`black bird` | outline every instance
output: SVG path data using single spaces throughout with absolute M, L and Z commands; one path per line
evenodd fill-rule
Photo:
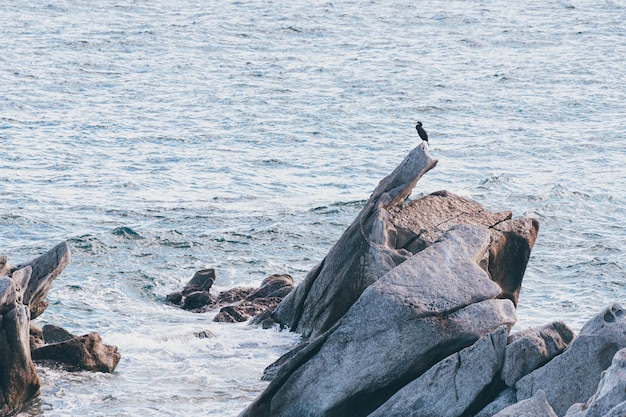
M 427 133 L 422 127 L 422 123 L 419 121 L 417 121 L 416 126 L 415 125 L 418 134 L 422 140 L 428 143 L 428 137 Z

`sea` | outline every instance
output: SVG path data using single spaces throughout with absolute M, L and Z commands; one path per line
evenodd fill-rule
M 71 372 L 40 366 L 41 394 L 19 416 L 237 416 L 268 384 L 260 379 L 265 367 L 300 341 L 294 332 L 212 322 L 215 313 L 195 314 L 165 304 L 165 295 L 180 289 L 199 269 L 216 268 L 215 292 L 237 286 L 255 286 L 272 273 L 288 273 L 299 283 L 324 256 L 359 212 L 379 181 L 393 170 L 420 141 L 414 127 L 419 119 L 430 135 L 430 154 L 440 162 L 416 186 L 411 199 L 442 189 L 473 199 L 492 211 L 512 211 L 514 217 L 534 217 L 542 225 L 523 280 L 515 331 L 561 319 L 577 331 L 609 303 L 626 303 L 626 2 L 619 0 L 528 0 L 523 2 L 472 0 L 285 1 L 143 0 L 0 0 L 0 250 L 13 264 L 28 261 L 64 240 L 71 246 L 72 262 L 55 281 L 47 299 L 51 304 L 35 323 L 59 325 L 78 335 L 98 331 L 105 343 L 117 346 L 122 357 L 114 373 Z M 215 337 L 196 337 L 205 330 Z

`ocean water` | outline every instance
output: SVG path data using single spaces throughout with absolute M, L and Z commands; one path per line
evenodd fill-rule
M 50 307 L 36 322 L 58 324 L 76 333 L 99 332 L 106 343 L 117 345 L 123 357 L 114 374 L 72 373 L 41 367 L 42 393 L 22 416 L 235 416 L 266 387 L 260 379 L 264 367 L 299 341 L 294 333 L 212 322 L 213 314 L 193 314 L 164 305 L 165 294 L 181 288 L 196 270 L 213 266 L 217 271 L 216 290 L 257 284 L 271 273 L 289 273 L 299 282 L 351 223 L 376 185 L 419 143 L 413 124 L 420 119 L 430 135 L 431 153 L 440 163 L 417 184 L 413 197 L 444 189 L 469 197 L 493 211 L 512 210 L 515 217 L 535 217 L 542 224 L 520 294 L 518 329 L 562 319 L 577 330 L 606 304 L 625 301 L 626 205 L 626 70 L 626 3 L 619 1 L 367 1 L 232 1 L 94 0 L 8 1 L 0 1 L 0 252 L 16 263 L 36 256 L 67 239 L 74 257 L 49 294 Z M 210 330 L 216 337 L 199 340 L 194 332 Z

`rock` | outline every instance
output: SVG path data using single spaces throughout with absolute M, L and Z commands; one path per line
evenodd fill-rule
M 574 338 L 574 333 L 565 323 L 558 321 L 539 328 L 529 329 L 510 336 L 506 350 L 504 362 L 501 373 L 501 377 L 508 387 L 512 387 L 521 378 L 536 369 L 544 365 L 557 355 L 563 352 L 570 344 Z
M 289 274 L 273 274 L 264 279 L 258 289 L 254 291 L 245 298 L 248 300 L 253 300 L 259 298 L 270 298 L 274 297 L 283 298 L 296 286 L 293 279 Z
M 178 305 L 182 304 L 183 298 L 183 293 L 181 292 L 175 292 L 168 294 L 166 297 L 166 302 L 170 303 L 171 304 Z
M 29 327 L 29 307 L 19 304 L 7 311 L 3 311 L 0 316 L 0 415 L 7 415 L 19 408 L 39 394 L 40 382 L 34 364 L 31 359 Z
M 57 343 L 69 340 L 77 336 L 72 334 L 68 331 L 59 326 L 48 324 L 43 326 L 42 333 L 43 339 L 46 344 Z
M 540 224 L 534 219 L 524 218 L 522 219 L 508 220 L 494 225 L 491 229 L 491 239 L 488 270 L 492 280 L 502 288 L 501 298 L 509 298 L 517 305 L 522 281 L 532 248 L 536 240 Z
M 517 397 L 515 392 L 512 388 L 507 388 L 499 393 L 495 399 L 487 404 L 481 411 L 474 415 L 474 417 L 491 417 L 506 408 L 516 403 L 517 403 Z
M 222 307 L 214 319 L 215 322 L 222 322 L 231 323 L 247 321 L 249 319 L 257 315 L 266 311 L 270 311 L 274 309 L 276 305 L 280 302 L 282 298 L 276 297 L 269 297 L 265 298 L 256 298 L 252 300 L 245 300 L 239 304 Z
M 30 347 L 31 351 L 36 348 L 43 346 L 45 343 L 43 337 L 43 330 L 35 323 L 31 322 L 29 330 L 30 338 Z
M 421 176 L 435 166 L 437 161 L 429 156 L 427 149 L 422 143 L 413 150 L 395 170 L 380 182 L 355 220 L 333 246 L 322 262 L 309 273 L 300 285 L 286 296 L 274 312 L 273 316 L 276 321 L 300 333 L 306 338 L 316 337 L 332 327 L 348 310 L 366 288 L 408 257 L 410 253 L 397 251 L 388 244 L 389 237 L 387 228 L 388 208 L 401 204 L 411 193 L 414 186 Z
M 294 282 L 292 277 L 286 274 L 276 274 L 266 277 L 258 289 L 237 287 L 221 292 L 215 297 L 208 292 L 215 280 L 215 269 L 207 269 L 196 272 L 194 276 L 187 284 L 182 291 L 170 293 L 166 297 L 166 301 L 171 304 L 180 306 L 184 309 L 199 313 L 221 308 L 213 321 L 234 323 L 245 321 L 261 313 L 265 313 L 262 322 L 264 327 L 269 327 L 274 324 L 270 314 L 275 307 L 294 287 Z
M 510 219 L 513 215 L 510 211 L 495 213 L 486 211 L 480 204 L 446 191 L 439 191 L 431 194 L 392 209 L 389 220 L 395 230 L 395 237 L 392 241 L 393 246 L 398 249 L 402 248 L 414 254 L 435 243 L 448 229 L 457 224 L 474 224 L 484 226 L 488 228 Z
M 204 308 L 204 307 L 213 305 L 216 302 L 209 292 L 205 291 L 196 291 L 188 294 L 184 299 L 182 308 L 186 310 L 196 310 Z
M 24 297 L 23 304 L 29 306 L 32 319 L 36 318 L 44 311 L 48 304 L 45 299 L 54 279 L 57 277 L 70 262 L 70 253 L 69 248 L 66 242 L 61 242 L 46 253 L 28 262 L 17 267 L 18 270 L 28 267 L 32 267 L 32 272 L 26 289 L 24 292 Z
M 432 367 L 422 375 L 405 386 L 397 392 L 386 402 L 367 417 L 406 416 L 423 416 L 456 417 L 464 414 L 485 388 L 492 384 L 502 365 L 507 336 L 507 329 L 504 325 L 495 331 L 482 337 L 471 346 L 449 356 Z
M 232 291 L 228 293 L 221 293 L 219 297 L 220 300 L 228 299 L 237 301 L 247 290 L 248 292 L 244 299 L 238 304 L 234 304 L 222 307 L 220 311 L 213 320 L 217 322 L 228 322 L 230 323 L 246 321 L 254 317 L 259 319 L 250 324 L 260 324 L 265 328 L 269 328 L 275 323 L 270 315 L 274 309 L 281 301 L 294 287 L 294 282 L 292 276 L 285 274 L 273 274 L 264 279 L 258 289 L 250 291 L 246 288 L 241 295 L 234 295 Z
M 602 417 L 606 415 L 614 409 L 619 409 L 626 410 L 626 349 L 621 349 L 615 355 L 609 368 L 603 372 L 599 385 L 594 395 L 584 404 L 574 404 L 567 412 L 566 417 Z M 622 417 L 626 414 L 619 414 Z
M 47 344 L 40 348 L 33 350 L 32 355 L 33 360 L 38 361 L 50 361 L 60 364 L 66 369 L 70 371 L 86 370 L 109 373 L 114 371 L 121 357 L 117 351 L 117 347 L 103 344 L 100 336 L 93 332 L 86 335 L 80 336 L 58 343 Z
M 253 288 L 248 288 L 236 287 L 220 292 L 217 298 L 217 302 L 219 305 L 236 303 L 245 299 L 256 290 Z
M 194 334 L 197 338 L 202 339 L 206 339 L 213 338 L 217 337 L 209 330 L 202 330 L 204 331 L 197 332 Z
M 585 402 L 593 395 L 600 380 L 602 371 L 608 368 L 615 353 L 626 346 L 626 317 L 624 309 L 618 304 L 614 304 L 605 309 L 598 315 L 585 324 L 578 336 L 567 350 L 553 359 L 545 365 L 520 379 L 515 385 L 518 401 L 531 397 L 540 390 L 545 391 L 546 396 L 557 415 L 563 416 L 572 404 Z
M 473 344 L 481 337 L 504 325 L 510 328 L 515 321 L 514 305 L 510 300 L 493 298 L 500 294 L 500 289 L 476 263 L 487 252 L 490 239 L 489 231 L 481 226 L 458 225 L 447 232 L 441 240 L 402 263 L 366 289 L 346 314 L 331 329 L 302 347 L 279 367 L 274 369 L 274 378 L 265 391 L 240 416 L 300 415 L 305 416 L 365 416 L 387 401 L 395 392 L 424 373 L 432 366 L 449 355 Z
M 195 292 L 199 291 L 208 292 L 212 286 L 215 281 L 216 277 L 215 269 L 211 268 L 198 271 L 194 275 L 191 280 L 187 283 L 183 289 L 182 293 L 185 295 Z
M 492 417 L 557 417 L 557 415 L 547 401 L 545 392 L 539 389 L 533 396 L 529 398 L 512 405 L 497 413 Z
M 350 307 L 366 288 L 390 270 L 436 242 L 447 230 L 458 224 L 483 225 L 491 230 L 491 247 L 479 263 L 500 287 L 500 298 L 507 298 L 517 303 L 523 275 L 539 228 L 538 222 L 531 219 L 521 219 L 511 220 L 511 212 L 492 213 L 485 210 L 479 204 L 446 191 L 439 191 L 408 203 L 404 201 L 420 177 L 435 166 L 436 160 L 431 159 L 424 147 L 418 145 L 389 176 L 382 180 L 355 220 L 331 249 L 323 261 L 310 272 L 302 283 L 282 301 L 273 314 L 275 320 L 308 338 L 314 338 L 330 328 Z
M 11 276 L 13 271 L 17 268 L 15 266 L 8 263 L 8 259 L 6 255 L 2 255 L 1 257 L 0 255 L 0 277 L 5 276 Z

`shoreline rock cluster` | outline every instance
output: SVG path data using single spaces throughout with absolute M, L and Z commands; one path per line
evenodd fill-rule
M 31 321 L 42 314 L 48 306 L 46 298 L 53 281 L 70 262 L 70 251 L 66 242 L 62 242 L 44 254 L 26 263 L 17 265 L 9 264 L 6 256 L 0 257 L 0 416 L 10 415 L 40 393 L 40 382 L 34 362 L 39 362 L 69 370 L 82 370 L 106 372 L 113 372 L 121 357 L 115 346 L 105 345 L 97 333 L 92 333 L 82 336 L 75 336 L 57 326 L 46 326 L 42 329 L 38 325 Z
M 419 178 L 436 165 L 423 144 L 414 149 L 392 173 L 382 180 L 360 213 L 320 263 L 270 314 L 273 321 L 303 335 L 303 342 L 267 368 L 263 377 L 270 385 L 241 413 L 239 417 L 300 416 L 340 417 L 427 416 L 467 417 L 510 416 L 624 417 L 626 408 L 626 312 L 617 303 L 606 308 L 584 326 L 577 336 L 565 323 L 557 322 L 511 334 L 524 273 L 539 229 L 537 220 L 524 218 L 513 220 L 511 212 L 489 213 L 476 203 L 443 190 L 412 201 L 406 201 Z
M 281 301 L 295 286 L 293 278 L 287 274 L 274 274 L 265 278 L 258 288 L 246 287 L 237 287 L 221 292 L 216 296 L 211 294 L 210 290 L 216 279 L 216 272 L 213 268 L 197 271 L 188 283 L 184 286 L 183 290 L 171 293 L 166 296 L 166 303 L 197 313 L 219 310 L 213 321 L 229 323 L 243 322 L 255 316 L 255 324 L 260 324 L 267 328 L 273 325 L 273 321 L 266 322 L 274 309 Z

